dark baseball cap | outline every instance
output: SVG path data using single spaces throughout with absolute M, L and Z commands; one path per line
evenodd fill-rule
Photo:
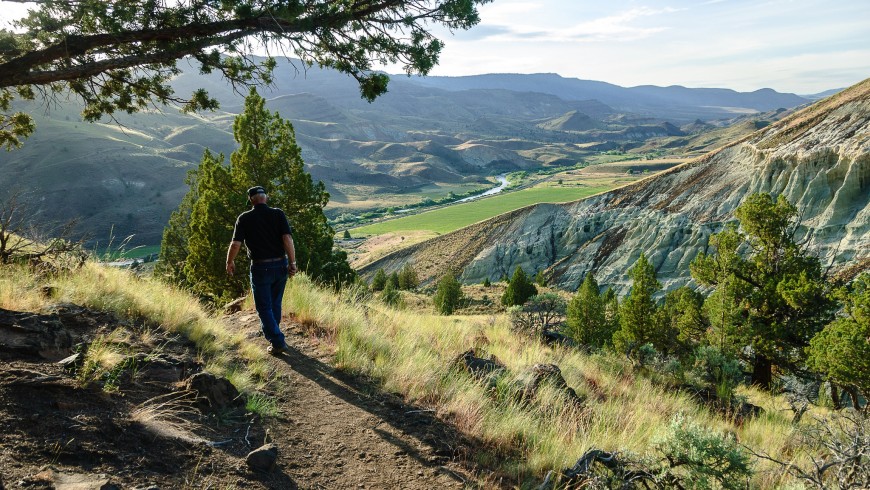
M 265 189 L 261 186 L 255 186 L 248 189 L 248 196 L 251 197 L 255 196 L 257 194 L 266 194 L 266 193 Z

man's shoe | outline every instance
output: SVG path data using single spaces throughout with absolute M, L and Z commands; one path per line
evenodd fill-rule
M 286 353 L 288 350 L 287 345 L 279 346 L 270 345 L 267 349 L 267 352 L 272 355 L 277 356 L 281 355 L 282 353 Z

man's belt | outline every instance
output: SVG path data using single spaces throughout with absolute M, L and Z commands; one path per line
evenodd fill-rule
M 254 264 L 258 264 L 269 263 L 277 262 L 285 260 L 285 257 L 280 257 L 276 258 L 264 259 L 256 260 L 252 260 L 253 265 Z

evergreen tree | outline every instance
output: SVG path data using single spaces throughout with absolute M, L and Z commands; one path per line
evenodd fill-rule
M 398 272 L 395 271 L 389 275 L 387 279 L 387 284 L 391 284 L 393 288 L 397 290 L 400 289 L 399 284 L 399 277 Z
M 373 291 L 381 291 L 385 288 L 387 281 L 387 277 L 385 272 L 383 268 L 379 268 L 376 272 L 372 280 L 371 286 Z
M 459 307 L 464 297 L 460 284 L 456 279 L 452 272 L 448 272 L 439 280 L 433 301 L 438 312 L 443 315 L 450 315 Z
M 507 287 L 501 299 L 502 304 L 506 306 L 523 305 L 528 299 L 537 294 L 537 289 L 525 273 L 522 268 L 518 266 L 509 282 Z
M 602 303 L 604 304 L 605 312 L 605 321 L 610 332 L 615 332 L 619 327 L 619 303 L 618 298 L 614 290 L 609 286 L 602 296 Z M 607 342 L 608 345 L 613 343 L 611 337 Z
M 491 287 L 491 283 L 489 277 L 485 278 L 482 284 L 483 287 Z
M 198 198 L 192 207 L 188 228 L 187 245 L 188 252 L 185 260 L 182 273 L 185 278 L 184 283 L 203 298 L 216 304 L 229 301 L 242 295 L 247 287 L 248 262 L 237 257 L 235 275 L 229 276 L 226 272 L 226 247 L 230 242 L 237 213 L 238 205 L 244 197 L 244 191 L 234 187 L 229 171 L 223 165 L 224 155 L 215 155 L 206 149 L 198 170 Z
M 225 256 L 236 217 L 247 205 L 245 189 L 255 185 L 265 185 L 270 195 L 270 205 L 283 209 L 291 223 L 299 268 L 313 278 L 324 282 L 335 283 L 351 282 L 355 275 L 347 262 L 345 253 L 333 249 L 333 231 L 328 225 L 323 210 L 329 198 L 322 183 L 314 184 L 309 174 L 304 170 L 299 147 L 291 124 L 265 109 L 264 100 L 253 88 L 245 101 L 245 111 L 234 120 L 234 136 L 240 147 L 231 155 L 229 168 L 224 165 L 224 157 L 206 150 L 198 168 L 189 178 L 190 190 L 172 216 L 161 246 L 161 257 L 167 259 L 159 271 L 168 279 L 214 301 L 221 301 L 240 296 L 246 290 L 248 265 L 242 257 L 237 260 L 235 276 L 227 276 L 225 269 Z
M 399 292 L 396 288 L 391 281 L 387 281 L 383 289 L 381 296 L 382 301 L 386 304 L 395 307 L 401 305 L 401 296 Z
M 172 212 L 168 224 L 164 230 L 159 255 L 159 259 L 155 266 L 154 273 L 159 278 L 186 288 L 190 287 L 183 270 L 189 252 L 187 244 L 189 237 L 191 215 L 194 205 L 199 199 L 197 170 L 193 169 L 188 172 L 185 182 L 189 186 L 189 191 L 183 198 L 177 209 Z
M 591 271 L 586 276 L 577 292 L 568 304 L 566 322 L 568 335 L 577 343 L 596 347 L 602 347 L 610 342 L 613 332 L 609 327 L 606 317 L 605 305 L 599 291 L 599 287 Z
M 537 285 L 542 287 L 546 286 L 546 279 L 543 273 L 543 271 L 538 271 L 535 277 L 534 281 Z
M 352 238 L 350 233 L 349 230 L 345 230 L 343 234 L 343 239 L 348 240 Z
M 659 313 L 664 337 L 660 341 L 665 347 L 663 351 L 677 354 L 681 357 L 685 357 L 691 354 L 700 345 L 709 343 L 706 337 L 708 326 L 703 314 L 704 295 L 684 286 L 667 293 Z
M 853 387 L 861 392 L 865 400 L 870 400 L 870 273 L 866 272 L 855 279 L 850 286 L 837 292 L 844 305 L 842 315 L 827 326 L 811 340 L 808 352 L 809 356 L 808 363 L 810 367 L 823 374 L 831 381 L 847 388 Z M 853 403 L 859 398 L 853 395 Z
M 832 320 L 834 304 L 828 295 L 828 288 L 818 259 L 808 255 L 794 241 L 796 208 L 781 196 L 775 200 L 769 194 L 753 194 L 735 212 L 743 232 L 735 224 L 729 224 L 723 231 L 711 238 L 711 243 L 717 248 L 714 255 L 699 254 L 691 265 L 692 276 L 701 284 L 716 287 L 717 297 L 706 300 L 716 305 L 709 318 L 716 331 L 712 333 L 723 349 L 740 356 L 752 365 L 752 383 L 766 388 L 771 385 L 774 366 L 787 370 L 797 369 L 803 364 L 810 339 Z M 749 252 L 745 258 L 740 252 L 744 248 Z
M 399 289 L 404 290 L 413 290 L 418 286 L 419 282 L 416 272 L 410 264 L 406 263 L 399 272 L 398 277 L 398 281 Z
M 614 347 L 621 352 L 626 351 L 633 347 L 650 343 L 657 347 L 661 344 L 658 338 L 658 323 L 657 306 L 653 299 L 654 294 L 661 289 L 661 284 L 657 281 L 655 270 L 643 253 L 628 273 L 633 282 L 629 293 L 620 306 L 619 313 L 619 320 L 620 328 L 614 333 L 613 338 Z

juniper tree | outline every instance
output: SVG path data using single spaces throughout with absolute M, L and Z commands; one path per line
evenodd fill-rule
M 436 292 L 433 298 L 433 302 L 438 312 L 444 315 L 451 315 L 460 305 L 464 296 L 460 284 L 456 279 L 452 272 L 448 272 L 438 281 Z
M 412 266 L 407 262 L 398 273 L 398 285 L 400 290 L 411 290 L 417 287 L 419 283 L 416 272 Z
M 529 279 L 522 268 L 518 266 L 510 280 L 506 289 L 502 296 L 501 301 L 503 305 L 510 306 L 521 305 L 538 292 L 536 287 Z
M 32 118 L 22 112 L 10 113 L 14 98 L 54 100 L 58 94 L 71 94 L 85 101 L 83 118 L 89 122 L 117 112 L 133 112 L 157 103 L 182 103 L 185 110 L 214 109 L 218 104 L 202 88 L 187 96 L 176 95 L 168 83 L 178 72 L 177 61 L 185 57 L 195 60 L 202 73 L 218 72 L 233 85 L 271 84 L 273 80 L 274 58 L 258 59 L 250 55 L 257 47 L 298 57 L 303 65 L 330 67 L 357 79 L 362 96 L 370 101 L 387 90 L 388 76 L 373 70 L 376 63 L 397 63 L 409 74 L 427 74 L 436 64 L 444 44 L 431 33 L 435 26 L 451 29 L 468 29 L 479 21 L 477 6 L 490 0 L 394 0 L 386 1 L 284 0 L 88 1 L 38 0 L 25 18 L 14 23 L 15 30 L 0 29 L 0 146 L 14 147 L 34 130 Z
M 700 284 L 716 287 L 718 311 L 722 316 L 721 324 L 715 313 L 709 317 L 722 347 L 743 358 L 752 365 L 752 382 L 765 388 L 771 385 L 774 366 L 789 371 L 799 370 L 805 361 L 805 350 L 812 338 L 832 319 L 834 304 L 828 293 L 828 288 L 819 260 L 800 248 L 794 238 L 797 227 L 796 208 L 781 195 L 776 199 L 767 194 L 755 194 L 748 197 L 734 212 L 740 225 L 730 224 L 721 232 L 711 237 L 711 243 L 716 249 L 715 254 L 700 253 L 690 266 L 692 275 Z
M 568 303 L 566 323 L 568 335 L 579 344 L 600 347 L 610 343 L 613 333 L 607 322 L 604 302 L 599 290 L 598 284 L 594 277 L 592 272 L 588 272 L 577 292 Z
M 815 336 L 811 341 L 808 350 L 809 357 L 808 362 L 811 367 L 824 375 L 830 380 L 846 388 L 852 396 L 853 404 L 857 406 L 859 402 L 854 390 L 860 392 L 865 400 L 870 400 L 870 272 L 865 272 L 855 279 L 852 284 L 836 292 L 843 304 L 842 314 Z
M 613 335 L 613 345 L 619 351 L 627 351 L 633 347 L 651 343 L 658 349 L 661 345 L 659 335 L 659 317 L 657 313 L 658 309 L 653 297 L 661 288 L 661 284 L 657 281 L 655 269 L 642 252 L 636 263 L 628 272 L 629 276 L 632 280 L 632 285 L 629 293 L 620 305 L 619 312 L 619 328 Z
M 372 280 L 371 286 L 373 291 L 381 291 L 385 288 L 387 281 L 387 277 L 385 272 L 383 268 L 378 268 Z
M 206 149 L 198 169 L 190 177 L 191 189 L 172 217 L 164 233 L 164 241 L 161 246 L 161 257 L 168 260 L 159 270 L 171 281 L 190 288 L 202 296 L 217 301 L 238 297 L 247 287 L 247 264 L 242 257 L 237 259 L 236 274 L 229 278 L 225 272 L 225 247 L 230 241 L 236 216 L 248 206 L 244 190 L 257 184 L 265 186 L 270 196 L 270 205 L 283 209 L 291 223 L 299 269 L 318 281 L 335 284 L 351 282 L 355 274 L 346 261 L 346 254 L 333 249 L 333 232 L 322 210 L 330 198 L 321 181 L 315 184 L 305 169 L 292 125 L 277 114 L 265 110 L 265 100 L 252 88 L 245 102 L 245 111 L 235 119 L 233 134 L 240 147 L 230 155 L 229 167 L 225 165 L 223 155 L 215 155 Z

